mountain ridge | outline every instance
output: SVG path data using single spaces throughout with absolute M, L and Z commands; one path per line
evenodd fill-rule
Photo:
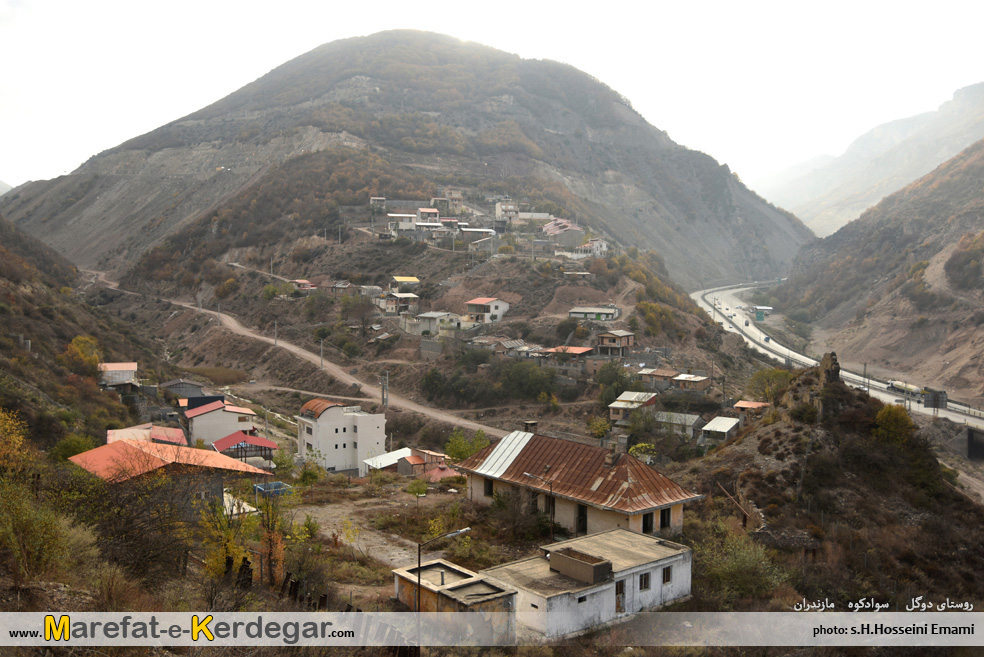
M 812 235 L 795 217 L 763 201 L 713 158 L 673 143 L 664 132 L 648 124 L 618 92 L 570 66 L 544 60 L 531 60 L 431 33 L 397 31 L 328 43 L 288 62 L 216 103 L 93 157 L 70 176 L 27 185 L 1 204 L 8 217 L 82 264 L 121 269 L 137 255 L 249 187 L 275 167 L 306 152 L 338 147 L 369 149 L 402 166 L 431 171 L 445 183 L 462 173 L 492 186 L 511 177 L 534 176 L 561 183 L 582 199 L 579 221 L 624 243 L 658 249 L 675 279 L 691 289 L 711 280 L 768 277 L 784 272 L 796 249 Z

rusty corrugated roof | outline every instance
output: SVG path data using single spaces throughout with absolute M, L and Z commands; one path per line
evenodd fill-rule
M 465 471 L 548 492 L 550 487 L 543 481 L 523 475 L 528 472 L 552 483 L 554 495 L 600 508 L 634 514 L 685 502 L 699 500 L 702 496 L 687 490 L 644 463 L 626 454 L 617 455 L 611 466 L 604 465 L 609 449 L 556 438 L 516 431 L 464 460 L 458 467 Z
M 344 405 L 337 402 L 333 402 L 326 400 L 317 398 L 308 401 L 300 409 L 300 415 L 309 415 L 318 418 L 326 410 L 331 407 Z

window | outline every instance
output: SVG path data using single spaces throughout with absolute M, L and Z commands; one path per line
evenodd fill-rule
M 538 606 L 535 604 L 531 603 L 531 607 L 535 609 L 538 609 Z
M 665 529 L 670 527 L 671 523 L 671 508 L 665 508 L 660 511 L 660 530 Z
M 347 429 L 347 427 L 343 427 L 342 430 L 343 433 L 345 433 Z
M 238 419 L 239 422 L 246 422 L 250 421 L 250 418 L 247 416 L 239 416 Z
M 343 449 L 347 449 L 347 443 L 343 443 L 342 446 Z
M 579 597 L 578 598 L 578 604 L 586 602 L 587 596 L 581 596 Z
M 357 442 L 353 442 L 353 448 L 358 448 Z
M 311 451 L 313 450 L 313 446 L 311 443 L 307 442 L 304 444 L 306 445 L 306 449 L 307 451 Z
M 339 430 L 336 426 L 335 431 L 336 434 L 339 433 Z
M 649 590 L 651 586 L 651 573 L 646 573 L 640 574 L 639 581 L 639 590 Z
M 642 534 L 652 534 L 654 529 L 654 513 L 650 512 L 643 515 L 642 522 Z
M 312 427 L 308 426 L 305 427 L 306 434 L 311 435 L 312 435 L 313 431 L 312 432 Z
M 484 482 L 484 495 L 487 497 L 492 497 L 494 493 L 494 483 L 492 479 L 486 478 Z
M 354 432 L 357 432 L 358 431 L 358 427 L 356 426 L 354 426 L 353 429 Z
M 669 584 L 672 580 L 672 566 L 667 566 L 663 568 L 662 581 L 664 585 Z
M 337 450 L 339 446 L 337 445 L 339 444 L 335 444 L 335 446 L 334 446 L 336 450 Z

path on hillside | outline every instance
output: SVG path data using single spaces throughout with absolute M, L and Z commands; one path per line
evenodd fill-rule
M 284 349 L 298 357 L 319 366 L 322 362 L 320 356 L 282 339 L 275 340 L 246 327 L 229 314 L 205 309 L 200 310 L 193 304 L 173 299 L 165 299 L 169 303 L 218 318 L 222 326 L 234 334 L 258 340 Z M 389 392 L 389 405 L 418 413 L 439 421 L 458 426 L 471 431 L 483 430 L 488 436 L 499 437 L 506 435 L 507 431 L 461 418 L 451 413 L 422 405 L 399 395 Z M 348 373 L 343 367 L 325 358 L 323 369 L 337 380 L 346 384 L 356 385 L 369 396 L 381 400 L 381 391 L 379 387 L 365 382 Z M 113 289 L 118 289 L 118 283 L 109 280 L 103 272 L 90 271 L 95 275 L 98 282 Z M 119 290 L 132 294 L 138 293 Z

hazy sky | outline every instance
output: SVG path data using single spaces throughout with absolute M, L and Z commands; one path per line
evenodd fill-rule
M 68 174 L 92 155 L 210 104 L 294 57 L 329 41 L 401 27 L 437 31 L 531 58 L 560 60 L 586 71 L 626 96 L 646 119 L 682 145 L 708 153 L 749 181 L 823 153 L 838 155 L 853 139 L 879 123 L 935 109 L 961 87 L 984 81 L 984 59 L 979 46 L 984 4 L 973 0 L 922 2 L 701 2 L 697 1 L 582 3 L 530 1 L 466 2 L 395 2 L 171 0 L 165 3 L 128 0 L 0 0 L 0 180 L 12 185 Z

